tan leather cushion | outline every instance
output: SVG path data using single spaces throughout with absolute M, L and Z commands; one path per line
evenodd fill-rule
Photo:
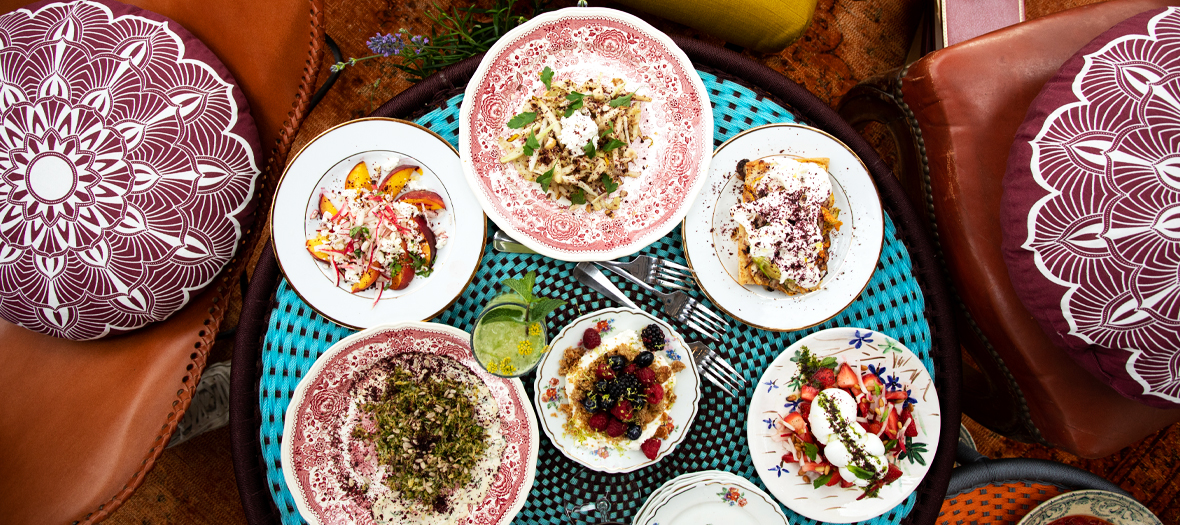
M 50 524 L 103 519 L 138 487 L 170 436 L 202 370 L 221 311 L 210 312 L 217 290 L 209 290 L 167 320 L 126 335 L 90 342 L 73 342 L 43 336 L 0 321 L 0 490 L 0 523 Z M 269 156 L 284 126 L 295 127 L 303 115 L 290 116 L 308 64 L 313 14 L 320 10 L 320 1 L 276 0 L 132 0 L 134 4 L 174 19 L 192 32 L 219 56 L 243 89 L 256 122 L 265 155 Z M 27 4 L 19 0 L 0 0 L 0 12 L 7 12 Z M 231 267 L 245 256 L 239 252 Z M 258 160 L 265 167 L 267 157 Z
M 911 66 L 903 80 L 903 95 L 920 125 L 930 165 L 932 190 L 939 237 L 954 285 L 978 324 L 1012 371 L 1029 404 L 1033 420 L 1048 442 L 1087 457 L 1106 456 L 1151 432 L 1180 419 L 1180 410 L 1157 410 L 1126 399 L 1092 377 L 1061 350 L 1053 346 L 1014 294 L 1001 252 L 1000 205 L 1003 178 L 1010 146 L 1032 100 L 1061 64 L 1085 44 L 1120 21 L 1142 11 L 1175 3 L 1167 0 L 1120 0 L 1081 7 L 1004 29 L 931 54 Z

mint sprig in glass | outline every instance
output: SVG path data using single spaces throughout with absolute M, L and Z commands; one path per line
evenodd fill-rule
M 545 319 L 555 309 L 565 304 L 564 300 L 535 296 L 533 291 L 537 274 L 531 271 L 521 279 L 507 279 L 501 283 L 508 290 L 488 302 L 476 322 L 471 339 L 472 349 L 477 361 L 488 372 L 501 377 L 516 377 L 526 374 L 534 369 L 547 348 L 548 326 Z

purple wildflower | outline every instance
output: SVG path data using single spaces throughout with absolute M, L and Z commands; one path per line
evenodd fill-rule
M 405 45 L 400 34 L 392 33 L 383 35 L 379 34 L 369 39 L 367 43 L 368 47 L 373 53 L 388 57 L 400 54 Z
M 411 42 L 416 48 L 416 53 L 420 54 L 423 46 L 428 45 L 430 42 L 429 38 L 428 38 L 423 35 L 416 35 L 411 38 Z

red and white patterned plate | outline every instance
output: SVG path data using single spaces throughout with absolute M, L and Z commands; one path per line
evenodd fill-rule
M 631 255 L 667 233 L 684 217 L 708 175 L 714 130 L 712 110 L 703 83 L 685 54 L 665 35 L 638 18 L 616 10 L 597 8 L 569 8 L 541 15 L 509 32 L 489 51 L 469 83 L 460 113 L 459 148 L 465 176 L 487 215 L 506 233 L 541 254 L 567 261 L 606 260 Z M 642 176 L 624 181 L 621 187 L 629 193 L 613 217 L 597 212 L 575 211 L 543 194 L 538 184 L 522 179 L 511 165 L 500 164 L 499 138 L 510 135 L 506 123 L 532 97 L 546 90 L 538 75 L 548 65 L 555 73 L 554 78 L 580 82 L 593 78 L 625 80 L 627 87 L 654 99 L 643 106 L 641 127 L 653 140 L 650 146 L 636 144 L 641 159 L 632 165 Z
M 286 413 L 281 454 L 284 478 L 304 519 L 313 524 L 373 524 L 369 503 L 363 495 L 351 494 L 341 488 L 342 463 L 340 428 L 350 406 L 350 390 L 368 371 L 394 355 L 407 352 L 425 353 L 449 357 L 468 369 L 485 383 L 499 406 L 502 433 L 507 443 L 499 470 L 485 499 L 465 518 L 459 521 L 459 525 L 507 525 L 523 506 L 533 483 L 537 461 L 539 437 L 537 422 L 520 380 L 495 377 L 479 367 L 471 352 L 468 333 L 453 327 L 434 323 L 407 322 L 368 329 L 341 340 L 319 358 L 295 390 Z

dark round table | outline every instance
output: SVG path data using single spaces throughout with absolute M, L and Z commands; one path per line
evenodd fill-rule
M 673 40 L 682 48 L 698 69 L 753 91 L 760 100 L 763 96 L 792 111 L 799 120 L 824 130 L 848 145 L 863 161 L 876 183 L 885 209 L 896 227 L 896 236 L 904 245 L 912 259 L 913 277 L 919 284 L 925 302 L 923 312 L 929 325 L 932 358 L 936 367 L 935 382 L 942 408 L 941 438 L 928 473 L 917 489 L 914 508 L 900 523 L 929 524 L 936 521 L 951 477 L 960 422 L 959 389 L 961 358 L 951 315 L 952 304 L 934 255 L 932 244 L 897 180 L 872 148 L 836 112 L 800 86 L 776 72 L 737 53 L 691 39 L 673 36 Z M 251 525 L 280 523 L 279 515 L 266 480 L 266 471 L 260 441 L 262 418 L 259 402 L 264 335 L 282 276 L 271 249 L 264 250 L 244 301 L 234 349 L 231 394 L 231 433 L 235 472 L 244 511 Z M 372 115 L 411 119 L 445 103 L 450 97 L 461 93 L 483 57 L 473 57 L 435 74 L 392 98 Z M 647 494 L 638 494 L 641 503 Z

